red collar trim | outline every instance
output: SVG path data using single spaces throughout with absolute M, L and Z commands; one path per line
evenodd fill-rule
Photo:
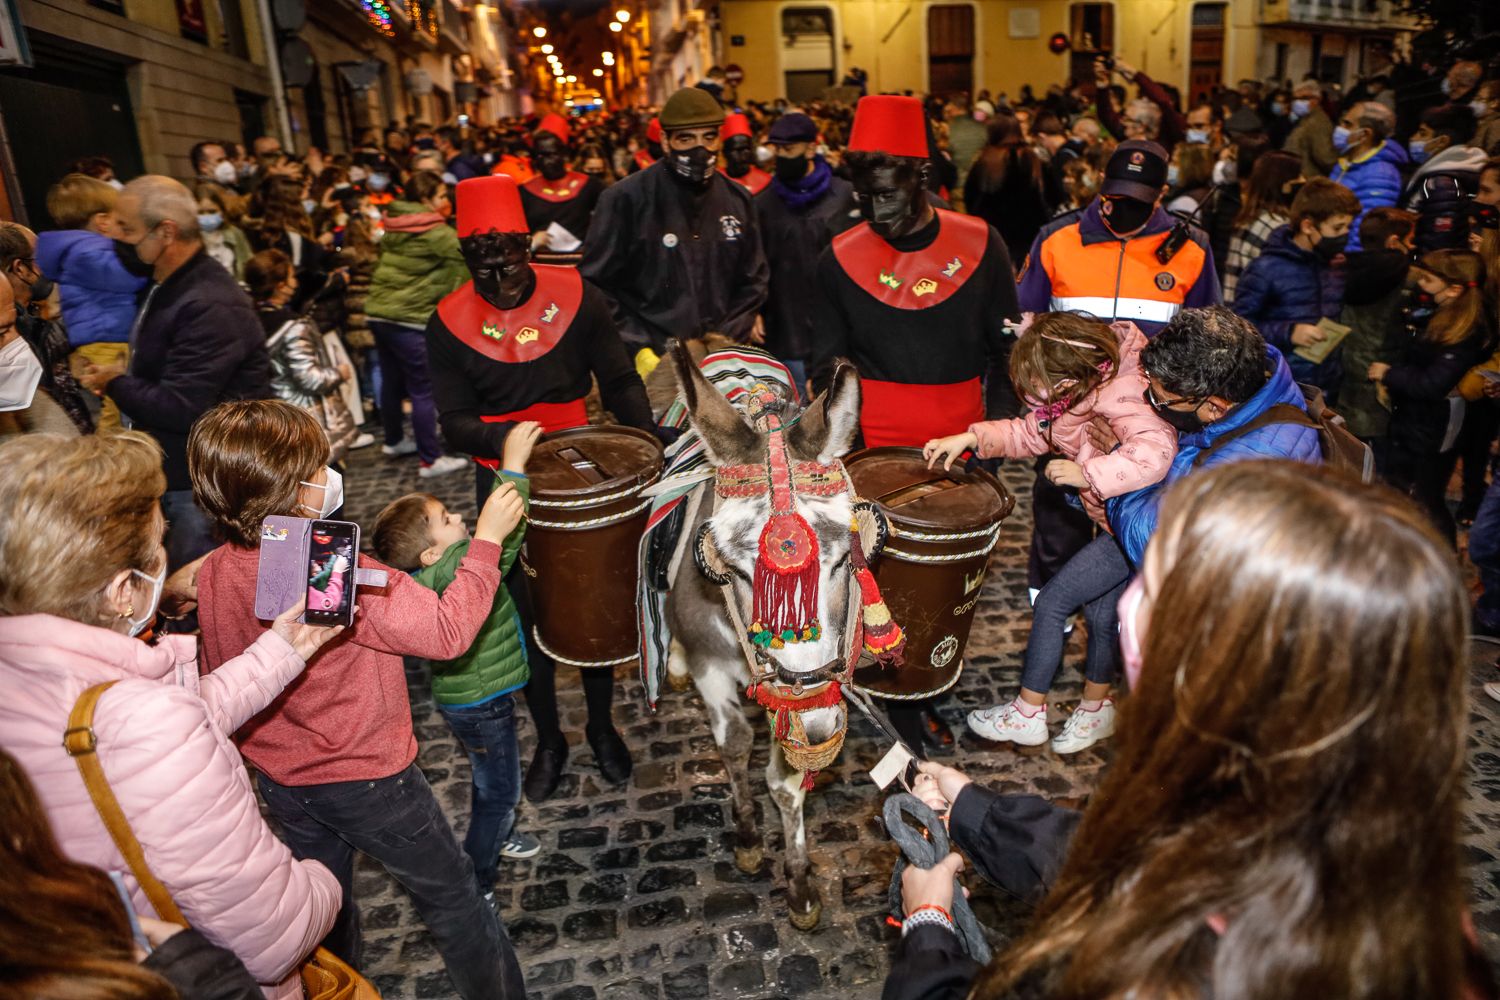
M 977 270 L 988 244 L 988 224 L 982 219 L 936 208 L 940 230 L 933 243 L 924 250 L 906 253 L 898 251 L 863 223 L 834 238 L 832 245 L 838 264 L 855 284 L 885 305 L 905 310 L 923 310 L 944 302 L 959 290 Z
M 571 171 L 558 181 L 549 181 L 539 174 L 527 181 L 521 186 L 529 193 L 543 200 L 551 202 L 565 202 L 574 199 L 582 190 L 588 179 L 587 175 L 577 171 Z
M 720 172 L 727 178 L 742 186 L 752 195 L 758 194 L 768 186 L 772 178 L 770 174 L 756 167 L 752 166 L 747 174 L 739 178 L 732 177 L 721 167 Z
M 470 281 L 443 299 L 438 306 L 438 315 L 449 332 L 461 342 L 492 360 L 512 364 L 533 361 L 547 354 L 561 339 L 576 316 L 582 299 L 582 279 L 575 268 L 533 264 L 537 285 L 526 302 L 510 310 L 498 310 L 479 295 Z

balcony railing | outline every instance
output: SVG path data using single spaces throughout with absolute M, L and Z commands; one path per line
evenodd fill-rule
M 1406 30 L 1416 27 L 1414 19 L 1400 10 L 1392 0 L 1261 0 L 1261 24 L 1281 24 L 1373 29 Z

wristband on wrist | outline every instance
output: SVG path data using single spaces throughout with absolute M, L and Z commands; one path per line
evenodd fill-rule
M 903 937 L 910 931 L 916 927 L 924 925 L 934 925 L 946 928 L 949 932 L 954 932 L 954 925 L 950 914 L 943 907 L 933 904 L 927 904 L 918 907 L 907 914 L 905 919 L 902 923 L 902 931 Z

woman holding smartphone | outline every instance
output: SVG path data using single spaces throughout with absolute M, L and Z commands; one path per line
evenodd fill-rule
M 27 769 L 68 857 L 98 869 L 122 872 L 138 914 L 156 916 L 96 809 L 78 766 L 63 746 L 63 734 L 81 694 L 99 684 L 113 684 L 97 701 L 92 728 L 99 764 L 144 852 L 145 863 L 200 935 L 237 955 L 271 998 L 301 997 L 297 968 L 332 925 L 340 903 L 339 883 L 319 861 L 297 860 L 265 824 L 231 735 L 302 675 L 309 659 L 342 629 L 298 625 L 299 606 L 253 632 L 213 676 L 199 678 L 197 641 L 187 636 L 166 636 L 151 645 L 141 639 L 154 618 L 167 574 L 160 499 L 165 486 L 161 449 L 139 431 L 69 439 L 48 435 L 19 436 L 0 446 L 0 675 L 0 746 Z M 0 805 L 7 837 L 18 830 L 16 813 Z

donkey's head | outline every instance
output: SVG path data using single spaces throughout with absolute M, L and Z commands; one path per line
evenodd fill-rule
M 847 651 L 850 601 L 859 599 L 849 568 L 853 499 L 837 461 L 850 448 L 857 430 L 860 401 L 860 380 L 851 365 L 838 365 L 829 388 L 798 414 L 793 403 L 771 404 L 756 426 L 711 385 L 685 351 L 675 351 L 673 360 L 684 401 L 710 460 L 720 472 L 718 506 L 705 526 L 702 544 L 711 545 L 732 588 L 733 598 L 746 627 L 765 626 L 759 644 L 770 646 L 775 662 L 792 674 L 810 673 L 840 660 Z M 812 566 L 772 582 L 767 564 L 790 552 L 791 559 L 815 540 L 816 592 L 812 593 Z M 800 606 L 793 621 L 776 622 L 777 614 L 765 612 L 769 605 Z M 730 466 L 744 473 L 739 487 L 723 476 Z

